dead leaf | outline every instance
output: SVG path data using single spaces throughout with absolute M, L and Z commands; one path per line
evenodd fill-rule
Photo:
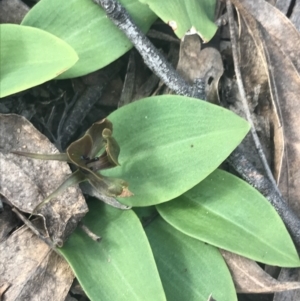
M 251 260 L 236 254 L 234 254 L 224 250 L 220 250 L 220 251 L 226 262 L 228 266 L 235 284 L 236 289 L 237 293 L 271 293 L 284 291 L 289 290 L 300 289 L 300 282 L 278 281 L 265 272 L 257 263 Z
M 255 20 L 244 20 L 244 15 L 239 15 L 239 32 L 238 47 L 240 68 L 249 108 L 252 120 L 255 126 L 256 131 L 259 137 L 266 157 L 269 163 L 273 162 L 274 150 L 272 133 L 274 128 L 280 129 L 278 118 L 272 106 L 271 98 L 268 83 L 267 63 L 263 55 L 261 55 L 262 49 L 262 44 L 253 39 L 252 27 L 250 27 Z M 232 76 L 226 72 L 223 81 L 223 93 L 227 102 L 226 106 L 240 116 L 246 118 L 243 107 L 236 81 Z M 264 174 L 264 169 L 258 156 L 253 140 L 252 135 L 248 134 L 239 147 L 247 158 L 256 166 L 258 170 Z M 230 70 L 233 67 L 230 65 L 231 55 L 231 51 L 229 57 L 227 49 L 223 47 L 224 49 L 222 54 L 226 59 L 227 64 L 226 69 Z M 283 133 L 278 131 L 277 136 L 282 137 Z M 283 157 L 281 152 L 280 160 Z
M 266 60 L 268 68 L 269 81 L 274 107 L 277 111 L 283 129 L 284 137 L 284 156 L 281 161 L 278 154 L 275 159 L 277 172 L 279 175 L 279 186 L 284 196 L 288 201 L 290 206 L 300 215 L 300 191 L 299 187 L 300 181 L 300 150 L 299 146 L 300 142 L 299 120 L 300 110 L 299 102 L 300 86 L 300 79 L 299 75 L 300 65 L 300 35 L 291 22 L 279 11 L 276 8 L 264 1 L 232 0 L 237 7 L 248 25 L 249 29 L 253 33 L 253 38 L 257 45 L 263 45 L 258 47 L 260 53 Z M 275 145 L 275 153 L 282 151 L 283 145 Z M 250 19 L 253 18 L 257 20 L 257 22 Z M 269 17 L 271 13 L 272 18 Z
M 277 45 L 293 63 L 295 67 L 299 72 L 300 68 L 300 44 L 299 33 L 288 18 L 280 11 L 275 7 L 263 0 L 233 0 L 234 5 L 238 8 L 240 12 L 244 15 L 246 12 L 254 17 L 257 22 L 261 25 L 272 38 L 273 42 Z
M 193 84 L 195 79 L 204 78 L 205 80 L 205 90 L 208 101 L 215 103 L 219 103 L 218 92 L 218 86 L 219 80 L 223 73 L 223 63 L 219 51 L 214 48 L 210 47 L 205 48 L 201 51 L 201 44 L 199 36 L 196 34 L 192 35 L 186 35 L 181 43 L 180 50 L 179 59 L 177 67 L 178 72 L 188 83 Z
M 284 268 L 283 268 L 280 273 L 278 279 L 281 281 L 300 281 L 300 269 L 298 268 L 294 269 L 288 268 L 290 269 Z M 300 300 L 300 290 L 298 289 L 296 290 L 283 292 L 277 293 L 274 296 L 274 300 L 272 301 L 293 301 Z
M 0 244 L 0 251 L 1 281 L 10 285 L 5 291 L 3 296 L 5 301 L 22 301 L 26 300 L 35 301 L 45 300 L 50 301 L 61 301 L 65 300 L 66 296 L 73 281 L 74 276 L 67 262 L 36 236 L 29 229 L 24 226 L 16 231 L 6 240 Z
M 63 162 L 36 160 L 13 154 L 9 151 L 24 151 L 36 153 L 54 153 L 59 151 L 51 144 L 49 140 L 34 128 L 31 123 L 21 116 L 12 114 L 10 115 L 0 115 L 0 162 L 1 170 L 0 193 L 14 206 L 24 212 L 31 213 L 34 208 L 48 195 L 52 192 L 71 174 L 69 166 Z M 48 204 L 41 208 L 40 213 L 45 218 L 45 224 L 50 236 L 53 241 L 63 241 L 73 232 L 81 218 L 85 215 L 88 210 L 85 200 L 78 186 L 69 188 L 56 199 L 51 200 Z

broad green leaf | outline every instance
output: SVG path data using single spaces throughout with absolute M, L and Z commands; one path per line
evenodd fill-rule
M 180 301 L 184 300 L 195 301 L 207 301 L 210 294 L 215 300 L 230 301 L 237 300 L 234 285 L 229 271 L 218 249 L 186 235 L 178 231 L 160 218 L 156 218 L 150 225 L 145 228 L 157 265 L 158 269 L 166 294 L 167 300 L 174 301 Z
M 128 39 L 106 16 L 104 11 L 96 4 L 91 0 L 70 0 L 66 1 L 56 0 L 40 0 L 29 12 L 25 17 L 22 24 L 40 28 L 53 34 L 65 41 L 75 49 L 79 56 L 79 60 L 75 66 L 58 78 L 69 78 L 84 75 L 101 68 L 114 61 L 129 50 L 132 46 Z M 141 29 L 146 32 L 157 17 L 147 6 L 142 4 L 137 0 L 121 0 L 120 2 L 124 5 L 134 20 Z
M 195 30 L 202 38 L 206 42 L 210 40 L 214 35 L 217 29 L 217 27 L 214 22 L 214 14 L 215 10 L 216 0 L 192 0 L 188 1 L 176 0 L 167 0 L 163 1 L 155 0 L 140 0 L 140 2 L 148 4 L 151 9 L 165 22 L 169 24 L 173 29 L 176 35 L 181 38 L 185 35 L 188 30 Z
M 234 176 L 222 170 L 217 170 L 198 185 L 173 201 L 157 206 L 160 215 L 169 223 L 179 230 L 186 234 L 210 244 L 241 255 L 257 261 L 272 265 L 277 265 L 285 267 L 295 267 L 300 266 L 300 261 L 293 243 L 282 221 L 277 213 L 270 203 L 256 190 L 245 182 Z
M 24 90 L 40 84 L 53 78 L 64 72 L 76 63 L 78 57 L 74 50 L 65 42 L 49 33 L 39 29 L 30 27 L 11 24 L 0 24 L 0 68 L 1 72 L 0 85 L 0 97 L 4 97 Z
M 194 186 L 214 171 L 241 141 L 248 131 L 249 127 L 247 122 L 233 113 L 227 110 L 200 100 L 181 96 L 165 95 L 143 99 L 123 107 L 112 113 L 108 118 L 114 125 L 113 135 L 120 147 L 119 161 L 121 165 L 112 169 L 101 171 L 102 175 L 124 179 L 129 185 L 129 189 L 134 195 L 127 198 L 118 198 L 119 201 L 125 204 L 135 206 L 148 206 L 168 201 L 180 195 Z
M 65 244 L 59 251 L 69 263 L 82 287 L 89 298 L 93 301 L 119 301 L 129 300 L 144 301 L 153 301 L 153 295 L 156 301 L 166 301 L 165 296 L 148 240 L 140 223 L 134 212 L 130 210 L 124 211 L 114 208 L 96 200 L 89 202 L 89 212 L 85 217 L 83 221 L 86 226 L 96 234 L 102 236 L 102 241 L 99 243 L 95 242 L 79 229 L 76 230 Z

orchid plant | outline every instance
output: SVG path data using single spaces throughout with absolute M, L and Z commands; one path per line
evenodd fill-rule
M 47 197 L 34 209 L 33 213 L 37 212 L 38 209 L 69 187 L 84 181 L 88 181 L 94 188 L 103 194 L 112 197 L 128 197 L 133 194 L 128 189 L 128 183 L 121 179 L 104 176 L 100 174 L 100 171 L 106 169 L 113 168 L 119 165 L 118 158 L 120 152 L 120 148 L 116 140 L 112 137 L 113 127 L 112 123 L 108 119 L 104 119 L 95 123 L 88 129 L 83 137 L 70 144 L 65 153 L 53 154 L 42 154 L 14 151 L 12 153 L 36 159 L 65 161 L 76 166 L 77 170 L 69 177 L 52 193 Z

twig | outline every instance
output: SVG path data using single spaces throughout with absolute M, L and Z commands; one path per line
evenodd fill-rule
M 52 242 L 52 241 L 50 238 L 46 237 L 39 232 L 36 228 L 31 222 L 30 220 L 29 220 L 21 213 L 14 207 L 13 206 L 12 210 L 27 227 L 36 235 L 43 241 L 52 249 L 55 250 L 56 246 L 56 244 Z M 57 244 L 58 246 L 61 244 Z
M 88 237 L 89 237 L 93 240 L 97 242 L 100 242 L 102 239 L 102 237 L 97 235 L 91 231 L 88 227 L 81 222 L 79 222 L 78 226 L 86 233 Z
M 235 29 L 234 24 L 234 20 L 232 6 L 230 0 L 226 0 L 226 5 L 228 16 L 229 29 L 231 41 L 234 66 L 235 74 L 239 92 L 241 97 L 244 112 L 246 115 L 246 120 L 250 123 L 251 127 L 251 132 L 254 142 L 255 146 L 268 178 L 274 187 L 273 187 L 280 195 L 277 185 L 270 168 L 266 158 L 263 150 L 258 136 L 256 132 L 255 128 L 248 105 L 247 99 L 243 83 L 239 65 L 237 45 Z
M 175 70 L 167 60 L 160 53 L 143 33 L 135 24 L 123 6 L 117 0 L 94 0 L 94 2 L 102 7 L 105 11 L 107 15 L 114 24 L 125 33 L 128 38 L 139 52 L 143 58 L 146 65 L 173 91 L 180 95 L 192 96 L 201 99 L 205 99 L 205 94 L 203 94 L 204 89 L 204 85 L 203 81 L 199 81 L 195 82 L 194 86 L 190 86 Z

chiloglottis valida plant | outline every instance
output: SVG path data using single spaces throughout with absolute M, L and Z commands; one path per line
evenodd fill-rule
M 99 173 L 101 170 L 115 167 L 119 165 L 118 158 L 120 152 L 120 148 L 116 140 L 112 137 L 113 127 L 112 123 L 108 119 L 104 119 L 95 123 L 88 129 L 83 137 L 70 144 L 65 153 L 53 154 L 42 154 L 14 151 L 12 153 L 36 159 L 47 160 L 55 160 L 68 162 L 76 166 L 77 170 L 68 178 L 52 193 L 45 199 L 34 209 L 33 213 L 37 211 L 42 206 L 71 186 L 82 182 L 87 181 L 97 190 L 104 195 L 112 197 L 128 197 L 132 195 L 128 188 L 128 183 L 121 179 L 106 177 Z

